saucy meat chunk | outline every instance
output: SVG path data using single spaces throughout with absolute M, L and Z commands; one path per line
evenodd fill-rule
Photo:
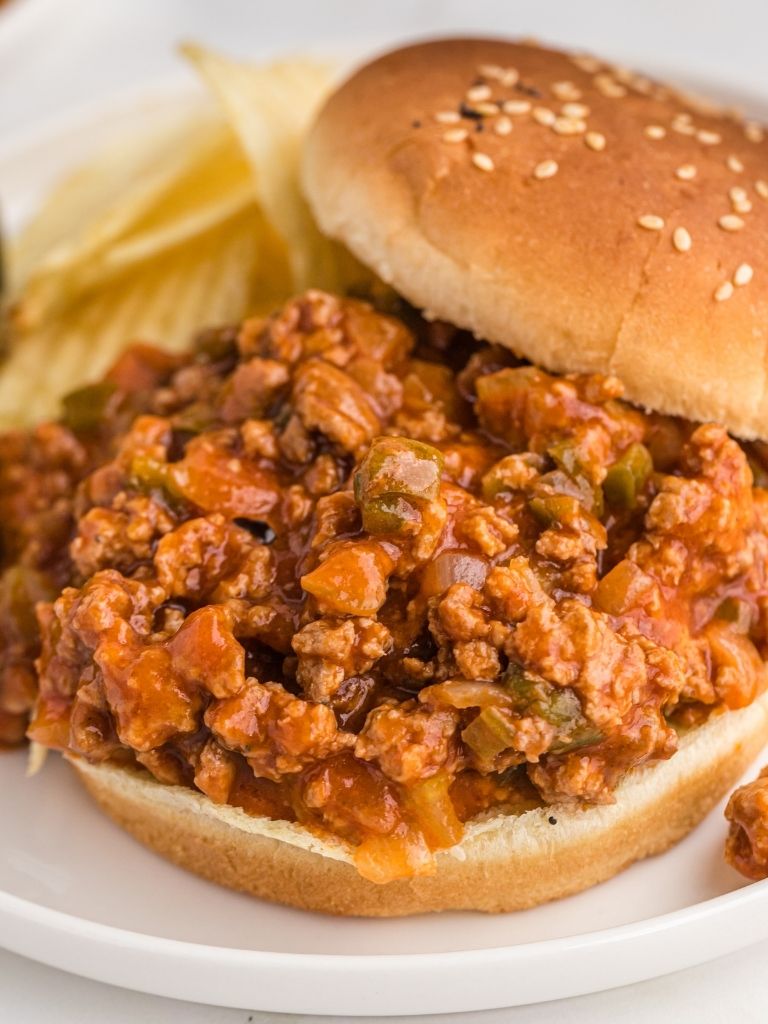
M 752 480 L 762 449 L 742 446 L 719 427 L 645 413 L 622 402 L 620 381 L 598 375 L 551 375 L 443 325 L 384 315 L 363 302 L 309 291 L 270 317 L 203 334 L 187 357 L 164 358 L 137 348 L 95 390 L 67 401 L 64 421 L 0 439 L 0 501 L 3 566 L 0 591 L 0 741 L 18 741 L 33 703 L 29 737 L 84 757 L 140 766 L 164 784 L 194 786 L 215 801 L 301 822 L 351 843 L 359 871 L 377 882 L 429 870 L 433 850 L 456 843 L 471 815 L 499 807 L 509 814 L 542 804 L 607 803 L 628 770 L 675 753 L 679 730 L 702 721 L 716 707 L 744 707 L 764 688 L 768 644 L 768 494 Z M 734 856 L 762 859 L 762 782 L 732 802 Z
M 738 789 L 732 794 L 726 807 L 725 814 L 730 826 L 725 852 L 727 861 L 748 878 L 758 880 L 768 877 L 768 768 L 764 768 L 756 779 Z
M 238 694 L 214 703 L 206 713 L 205 720 L 213 735 L 229 749 L 243 754 L 256 776 L 278 780 L 283 776 L 293 774 L 352 745 L 355 738 L 339 730 L 333 711 L 324 705 L 307 702 L 291 695 L 276 683 L 261 684 L 254 679 L 248 681 Z

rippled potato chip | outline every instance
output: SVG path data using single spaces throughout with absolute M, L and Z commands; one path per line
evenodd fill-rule
M 60 396 L 82 384 L 101 377 L 128 343 L 136 341 L 159 342 L 169 351 L 183 350 L 202 326 L 236 321 L 249 311 L 266 312 L 280 302 L 285 293 L 288 270 L 283 253 L 255 201 L 220 224 L 183 244 L 136 265 L 131 271 L 94 290 L 22 338 L 14 345 L 0 375 L 0 427 L 27 425 L 58 414 Z
M 297 292 L 311 286 L 338 292 L 371 276 L 344 247 L 324 237 L 317 228 L 300 189 L 300 155 L 303 136 L 314 114 L 331 88 L 332 72 L 329 65 L 306 60 L 279 61 L 262 67 L 230 60 L 202 47 L 188 44 L 181 49 L 199 71 L 221 103 L 222 112 L 237 135 L 252 166 L 256 188 L 266 216 L 286 245 L 292 273 L 293 291 Z
M 332 81 L 329 67 L 312 61 L 284 61 L 261 67 L 231 61 L 198 47 L 188 45 L 184 50 L 217 101 L 165 130 L 110 147 L 56 187 L 11 249 L 13 312 L 10 351 L 0 371 L 0 426 L 31 423 L 57 414 L 60 396 L 103 373 L 128 343 L 142 340 L 174 351 L 185 347 L 197 331 L 271 309 L 297 291 L 313 286 L 342 291 L 364 287 L 371 277 L 344 248 L 324 238 L 316 228 L 299 188 L 299 157 L 304 131 Z
M 81 252 L 99 243 L 107 243 L 131 226 L 136 216 L 153 203 L 162 190 L 190 165 L 190 149 L 206 148 L 212 135 L 219 138 L 226 134 L 226 125 L 209 111 L 207 115 L 198 115 L 181 118 L 162 132 L 155 130 L 137 135 L 133 133 L 98 152 L 85 164 L 64 177 L 48 194 L 35 214 L 10 247 L 12 282 L 17 290 L 35 274 L 58 264 L 64 266 Z
M 176 138 L 173 152 L 167 152 L 164 140 L 158 152 L 153 146 L 146 150 L 143 167 L 129 160 L 135 172 L 131 181 L 125 181 L 120 150 L 111 151 L 98 160 L 100 183 L 95 195 L 90 186 L 95 185 L 94 168 L 88 167 L 60 186 L 11 251 L 12 276 L 24 280 L 14 311 L 16 325 L 23 330 L 37 327 L 89 291 L 140 262 L 144 262 L 226 220 L 254 199 L 252 178 L 238 142 L 226 125 L 209 118 L 200 123 L 191 122 Z M 79 225 L 56 224 L 66 231 L 33 263 L 33 256 L 56 219 L 60 222 L 78 208 L 81 212 Z

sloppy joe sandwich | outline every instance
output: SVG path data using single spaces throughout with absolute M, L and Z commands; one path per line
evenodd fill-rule
M 302 184 L 317 226 L 378 276 L 352 296 L 310 290 L 263 317 L 203 332 L 185 355 L 134 345 L 101 382 L 67 397 L 61 420 L 0 439 L 5 658 L 0 694 L 0 727 L 7 742 L 22 738 L 62 751 L 103 809 L 143 843 L 208 879 L 269 899 L 338 914 L 394 915 L 446 909 L 515 910 L 581 890 L 678 841 L 730 789 L 768 738 L 765 658 L 768 653 L 768 148 L 761 127 L 595 58 L 498 40 L 452 39 L 414 45 L 385 55 L 354 73 L 326 102 L 305 139 Z

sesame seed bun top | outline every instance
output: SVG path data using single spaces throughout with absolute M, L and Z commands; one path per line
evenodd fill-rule
M 761 127 L 593 58 L 499 40 L 449 39 L 415 45 L 389 53 L 354 73 L 325 104 L 307 139 L 303 172 L 305 191 L 322 231 L 340 240 L 415 306 L 513 350 L 550 370 L 612 372 L 623 380 L 628 398 L 641 405 L 698 420 L 720 420 L 739 436 L 768 438 L 768 150 Z

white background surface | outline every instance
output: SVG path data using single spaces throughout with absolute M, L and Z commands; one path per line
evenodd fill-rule
M 764 0 L 581 0 L 577 3 L 554 0 L 465 0 L 461 3 L 444 0 L 386 0 L 374 3 L 345 0 L 23 0 L 15 0 L 0 20 L 0 141 L 22 135 L 67 110 L 137 86 L 149 78 L 185 72 L 172 53 L 175 42 L 190 37 L 243 56 L 263 56 L 276 52 L 369 48 L 406 36 L 468 29 L 535 36 L 586 48 L 645 66 L 685 67 L 687 75 L 731 83 L 735 90 L 768 92 L 766 49 L 768 6 Z M 649 983 L 567 1002 L 462 1017 L 484 1023 L 537 1024 L 554 1021 L 596 1024 L 611 1021 L 695 1022 L 701 1024 L 768 1020 L 768 973 L 764 968 L 768 946 L 761 946 L 721 961 Z M 176 1024 L 260 1024 L 310 1020 L 196 1006 L 126 992 L 68 976 L 0 952 L 0 1023 L 117 1024 L 138 1021 L 161 1021 Z

